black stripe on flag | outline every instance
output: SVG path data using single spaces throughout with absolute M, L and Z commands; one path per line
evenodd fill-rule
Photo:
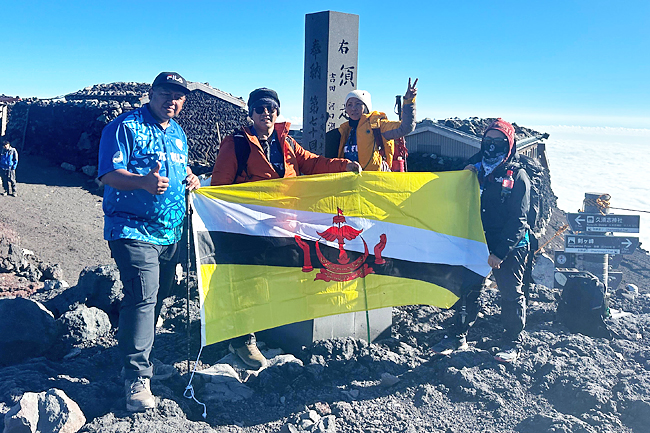
M 214 231 L 202 231 L 197 233 L 200 264 L 228 264 L 291 267 L 302 267 L 304 263 L 303 252 L 294 239 L 285 237 L 264 237 Z M 422 281 L 434 284 L 449 290 L 459 297 L 463 289 L 468 290 L 482 284 L 482 276 L 460 265 L 436 264 L 416 262 L 385 257 L 386 264 L 376 264 L 374 255 L 370 254 L 365 262 L 373 269 L 375 274 Z M 337 265 L 339 250 L 321 243 L 320 249 L 324 257 Z M 304 240 L 309 246 L 311 263 L 314 269 L 323 267 L 317 255 L 314 241 Z M 346 251 L 351 262 L 364 254 L 353 251 Z M 374 245 L 368 245 L 371 254 Z

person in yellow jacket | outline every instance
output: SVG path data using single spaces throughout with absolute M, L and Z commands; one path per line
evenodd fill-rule
M 362 90 L 355 90 L 346 95 L 345 110 L 349 121 L 342 124 L 338 129 L 340 133 L 340 139 L 338 157 L 358 162 L 364 170 L 377 171 L 390 171 L 393 162 L 394 148 L 394 139 L 405 136 L 415 129 L 415 100 L 417 93 L 417 77 L 412 84 L 409 77 L 408 86 L 403 101 L 402 121 L 389 121 L 385 113 L 377 111 L 372 111 L 371 96 L 369 92 Z M 385 156 L 382 156 L 375 135 L 380 134 Z

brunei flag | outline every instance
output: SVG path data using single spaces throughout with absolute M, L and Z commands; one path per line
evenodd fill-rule
M 479 187 L 475 175 L 468 171 L 441 173 L 386 173 L 380 172 L 340 173 L 271 180 L 224 186 L 199 188 L 193 196 L 193 225 L 198 273 L 201 311 L 202 344 L 206 345 L 248 333 L 324 316 L 400 305 L 425 304 L 448 308 L 454 304 L 464 288 L 478 284 L 490 272 L 487 263 L 488 252 L 481 224 Z

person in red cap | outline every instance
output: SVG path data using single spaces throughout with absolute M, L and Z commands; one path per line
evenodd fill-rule
M 521 167 L 516 150 L 516 140 L 514 126 L 498 117 L 486 130 L 481 141 L 481 152 L 469 161 L 479 160 L 464 167 L 477 173 L 481 191 L 481 216 L 489 253 L 488 262 L 501 295 L 501 316 L 504 332 L 494 359 L 503 362 L 514 362 L 518 355 L 517 346 L 526 321 L 526 302 L 523 288 L 524 274 L 530 246 L 529 229 L 527 220 L 530 201 L 530 181 L 525 169 Z M 476 319 L 479 309 L 478 300 L 482 286 L 472 288 L 463 294 L 455 306 L 455 318 L 452 335 L 446 335 L 442 341 L 433 347 L 434 352 L 440 354 L 449 354 L 455 350 L 462 350 L 468 347 L 466 339 L 467 331 Z

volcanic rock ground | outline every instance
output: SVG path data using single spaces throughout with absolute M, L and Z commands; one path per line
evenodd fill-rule
M 470 349 L 450 356 L 433 356 L 430 348 L 442 338 L 452 312 L 428 306 L 407 306 L 394 309 L 392 338 L 370 345 L 355 339 L 323 340 L 295 354 L 303 363 L 272 366 L 246 382 L 253 396 L 237 403 L 212 400 L 200 380 L 195 382 L 197 398 L 207 401 L 207 418 L 203 421 L 200 406 L 182 396 L 187 380 L 186 358 L 185 303 L 182 297 L 169 297 L 162 327 L 158 328 L 153 354 L 158 372 L 151 385 L 158 398 L 158 409 L 141 414 L 126 413 L 114 333 L 82 348 L 66 360 L 56 353 L 0 368 L 0 415 L 6 413 L 25 392 L 38 392 L 57 387 L 78 403 L 88 420 L 81 432 L 255 432 L 300 431 L 309 415 L 335 415 L 335 424 L 325 431 L 351 432 L 650 432 L 650 259 L 645 251 L 637 251 L 622 262 L 623 283 L 637 283 L 641 294 L 634 302 L 612 293 L 611 306 L 633 314 L 607 322 L 615 337 L 610 340 L 572 334 L 553 320 L 558 291 L 537 285 L 530 296 L 528 325 L 519 361 L 513 365 L 502 365 L 492 360 L 498 338 L 499 290 L 489 287 L 481 297 L 482 314 L 470 334 Z M 82 174 L 68 172 L 30 156 L 22 159 L 18 171 L 18 198 L 0 197 L 0 235 L 34 251 L 42 260 L 62 265 L 66 281 L 74 285 L 83 266 L 112 263 L 102 235 L 101 199 L 93 182 Z M 205 348 L 199 367 L 203 369 L 214 364 L 228 353 L 224 342 Z M 198 351 L 197 302 L 192 302 L 192 358 Z M 25 281 L 8 274 L 1 274 L 0 285 L 6 292 Z M 564 222 L 563 212 L 556 211 L 550 223 L 549 236 Z

